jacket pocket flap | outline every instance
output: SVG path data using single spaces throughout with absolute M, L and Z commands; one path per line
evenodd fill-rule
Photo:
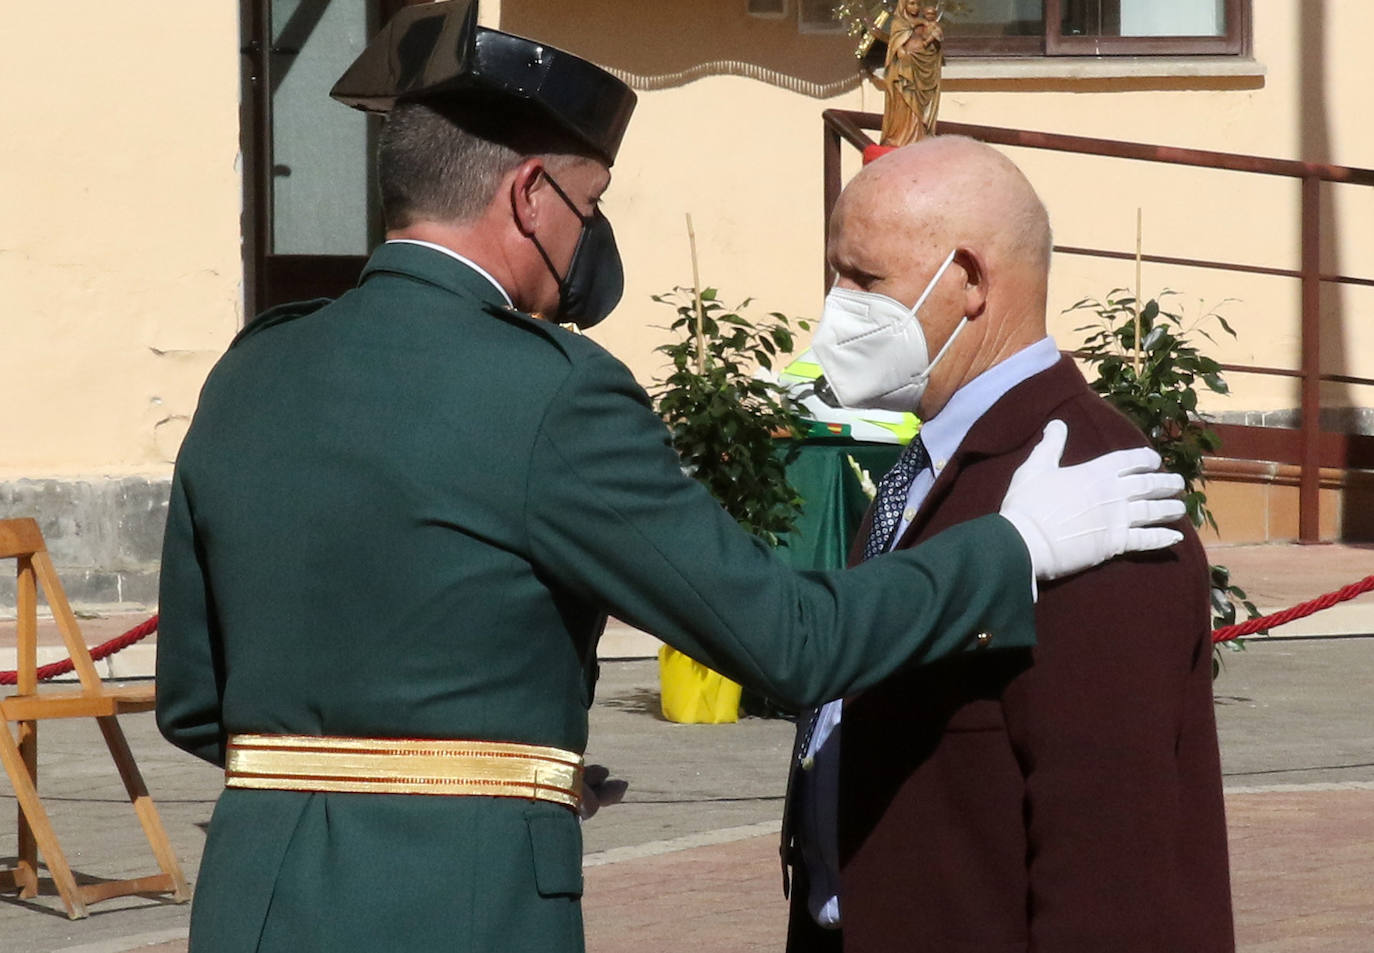
M 572 813 L 560 810 L 561 815 L 527 815 L 526 820 L 532 852 L 536 887 L 540 895 L 545 897 L 560 896 L 581 897 L 583 890 L 582 859 L 582 837 L 578 819 Z

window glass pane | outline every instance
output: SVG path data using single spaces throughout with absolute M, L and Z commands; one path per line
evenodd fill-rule
M 330 100 L 328 90 L 366 45 L 368 21 L 366 0 L 271 0 L 272 161 L 272 252 L 276 254 L 312 254 L 363 255 L 369 249 L 369 141 L 367 116 Z
M 949 4 L 941 24 L 947 37 L 1000 36 L 1040 36 L 1043 32 L 1044 8 L 1043 0 L 964 0 L 958 4 Z
M 1121 0 L 1120 36 L 1222 36 L 1226 33 L 1225 0 Z
M 1062 34 L 1066 36 L 1123 36 L 1146 37 L 1190 36 L 1222 36 L 1226 35 L 1225 0 L 1064 0 Z
M 846 26 L 835 17 L 836 0 L 799 0 L 799 24 L 802 32 L 844 32 Z
M 1119 35 L 1119 0 L 1063 0 L 1062 6 L 1063 14 L 1061 34 L 1065 36 L 1088 36 Z

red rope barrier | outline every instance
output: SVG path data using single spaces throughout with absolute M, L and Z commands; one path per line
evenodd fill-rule
M 1374 574 L 1359 581 L 1282 611 L 1213 630 L 1212 639 L 1214 644 L 1249 635 L 1297 620 L 1374 590 Z M 99 661 L 136 643 L 158 629 L 158 615 L 153 616 L 119 636 L 91 649 L 90 654 L 93 661 Z M 45 681 L 74 671 L 74 663 L 68 659 L 38 668 L 37 680 Z M 17 683 L 17 671 L 0 671 L 0 685 L 13 685 Z
M 158 629 L 158 615 L 153 616 L 119 636 L 91 649 L 90 654 L 93 661 L 99 661 L 139 641 Z M 71 658 L 36 669 L 38 681 L 44 681 L 72 672 L 75 667 Z M 17 683 L 17 671 L 0 671 L 0 685 L 13 685 Z
M 1367 592 L 1374 591 L 1374 574 L 1360 581 L 1282 611 L 1216 629 L 1212 633 L 1213 642 L 1218 643 L 1278 626 L 1310 615 Z

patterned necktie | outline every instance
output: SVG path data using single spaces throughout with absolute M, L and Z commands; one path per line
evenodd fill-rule
M 916 476 L 929 464 L 929 455 L 920 437 L 916 435 L 910 442 L 893 466 L 881 481 L 875 498 L 874 511 L 869 535 L 864 548 L 863 559 L 867 560 L 886 551 L 896 528 L 900 524 L 911 485 Z M 817 727 L 821 709 L 814 708 L 804 724 L 796 758 L 799 764 L 807 756 L 811 740 Z
M 876 495 L 870 532 L 864 546 L 863 557 L 865 561 L 886 551 L 890 544 L 893 532 L 901 522 L 910 487 L 914 479 L 929 463 L 929 456 L 919 436 L 915 436 L 893 466 L 883 478 Z

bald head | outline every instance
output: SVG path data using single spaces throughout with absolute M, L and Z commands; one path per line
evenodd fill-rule
M 1048 271 L 1051 240 L 1046 208 L 1023 173 L 1003 153 L 966 137 L 944 136 L 930 138 L 897 150 L 866 166 L 849 184 L 836 207 L 836 217 L 849 213 L 854 218 L 849 227 L 898 232 L 908 239 L 947 249 L 963 241 L 973 241 L 1037 270 Z
M 827 251 L 839 286 L 878 292 L 912 307 L 944 258 L 954 251 L 954 264 L 936 285 L 918 317 L 933 355 L 966 316 L 970 322 L 933 373 L 920 409 L 924 416 L 933 416 L 955 390 L 995 364 L 1045 336 L 1045 312 L 1051 237 L 1046 209 L 1021 171 L 999 151 L 969 138 L 950 136 L 929 138 L 894 151 L 866 166 L 846 187 L 833 211 Z

